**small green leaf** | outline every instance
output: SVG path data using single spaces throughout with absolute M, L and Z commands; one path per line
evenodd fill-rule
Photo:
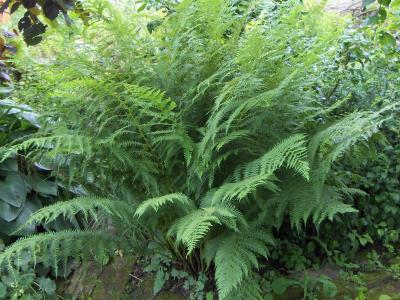
M 20 300 L 35 300 L 31 294 L 25 294 L 20 298 L 18 299 Z
M 376 14 L 369 16 L 367 19 L 367 25 L 374 25 L 379 23 L 379 18 L 377 14 Z
M 380 7 L 378 11 L 374 14 L 368 17 L 367 20 L 367 25 L 374 25 L 383 23 L 386 19 L 387 15 L 387 12 L 385 8 L 384 7 Z
M 165 272 L 162 270 L 158 270 L 156 274 L 156 276 L 153 289 L 153 294 L 156 295 L 163 287 L 165 283 L 169 278 L 169 274 Z
M 7 289 L 6 285 L 1 282 L 0 283 L 0 299 L 5 299 L 6 295 Z
M 380 8 L 378 11 L 378 18 L 380 23 L 382 23 L 386 20 L 387 14 L 387 12 L 385 8 L 381 7 Z
M 6 202 L 1 200 L 1 197 L 0 199 L 0 224 L 3 225 L 3 221 L 8 223 L 13 221 L 18 218 L 19 215 L 23 209 L 23 207 L 17 208 L 18 207 L 14 207 Z M 2 229 L 1 227 L 0 232 L 5 232 Z
M 48 295 L 53 295 L 56 289 L 56 285 L 54 281 L 49 278 L 47 278 L 41 277 L 39 280 L 38 284 L 39 284 L 41 290 Z
M 378 36 L 380 44 L 387 50 L 392 50 L 396 48 L 396 40 L 391 34 L 381 31 Z
M 391 8 L 394 9 L 399 9 L 400 5 L 400 1 L 398 0 L 394 0 L 391 4 Z
M 212 292 L 208 292 L 206 295 L 206 300 L 213 300 L 214 298 L 214 296 Z
M 0 163 L 0 170 L 13 172 L 17 172 L 18 171 L 18 167 L 17 162 L 15 158 L 9 158 Z
M 299 282 L 296 280 L 281 277 L 273 280 L 271 287 L 272 286 L 273 293 L 280 295 L 284 293 L 287 289 L 288 288 L 295 285 L 299 285 Z
M 18 259 L 15 262 L 16 266 L 21 267 L 27 266 L 31 261 L 32 257 L 30 252 L 28 251 L 21 251 L 22 252 L 18 255 Z
M 382 5 L 386 6 L 390 5 L 391 1 L 392 0 L 378 0 L 378 3 Z
M 327 278 L 320 278 L 319 281 L 321 282 L 323 290 L 323 295 L 326 297 L 332 298 L 336 296 L 337 292 L 337 288 L 335 284 L 330 280 Z
M 392 300 L 393 298 L 391 296 L 387 295 L 380 295 L 378 299 L 381 300 Z
M 142 11 L 146 8 L 147 4 L 148 3 L 143 3 L 137 10 L 137 12 L 141 12 Z
M 19 277 L 16 281 L 21 288 L 28 289 L 33 283 L 35 281 L 36 275 L 32 270 L 28 271 L 27 272 L 26 267 L 24 271 L 24 269 L 21 269 L 21 273 L 20 278 Z

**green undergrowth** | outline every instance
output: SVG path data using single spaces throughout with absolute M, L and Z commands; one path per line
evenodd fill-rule
M 353 18 L 325 12 L 323 3 L 209 0 L 185 0 L 166 8 L 117 6 L 105 1 L 85 1 L 84 6 L 91 16 L 89 27 L 79 23 L 47 29 L 42 44 L 18 53 L 13 62 L 22 74 L 10 99 L 18 103 L 29 103 L 39 115 L 40 128 L 25 138 L 13 140 L 0 148 L 2 162 L 18 154 L 49 169 L 56 183 L 82 195 L 73 199 L 64 199 L 35 211 L 19 229 L 38 226 L 41 233 L 17 240 L 0 253 L 0 268 L 10 275 L 20 271 L 19 261 L 27 252 L 33 266 L 43 264 L 50 267 L 55 277 L 66 272 L 72 258 L 85 262 L 93 260 L 105 264 L 117 253 L 144 256 L 144 270 L 154 273 L 153 295 L 178 285 L 192 299 L 273 299 L 291 289 L 299 291 L 304 299 L 335 298 L 339 291 L 332 277 L 311 273 L 328 263 L 340 265 L 352 281 L 359 275 L 349 265 L 363 249 L 382 249 L 390 256 L 395 256 L 400 233 L 398 221 L 398 122 L 399 52 L 392 39 L 394 15 L 386 13 L 388 19 L 356 27 Z M 74 228 L 49 229 L 45 227 L 59 219 L 76 223 Z M 378 14 L 395 11 L 397 6 L 386 1 L 378 9 Z M 389 266 L 390 273 L 396 274 L 397 266 Z M 370 261 L 378 262 L 371 253 Z

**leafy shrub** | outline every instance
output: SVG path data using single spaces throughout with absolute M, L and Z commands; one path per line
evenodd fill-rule
M 307 242 L 311 240 L 317 241 L 328 255 L 335 261 L 341 261 L 352 258 L 362 246 L 384 245 L 389 252 L 394 253 L 394 244 L 398 239 L 398 224 L 395 216 L 398 210 L 398 202 L 395 195 L 399 193 L 396 174 L 398 159 L 396 154 L 398 150 L 398 115 L 395 111 L 385 117 L 389 118 L 381 129 L 382 135 L 375 135 L 365 147 L 356 149 L 363 154 L 351 151 L 349 156 L 341 161 L 335 168 L 336 177 L 341 179 L 346 185 L 355 187 L 365 191 L 366 195 L 364 199 L 357 197 L 352 200 L 352 205 L 358 209 L 359 213 L 357 218 L 344 216 L 336 220 L 335 224 L 325 223 L 318 235 L 304 236 L 296 241 L 304 250 Z M 368 26 L 348 30 L 341 40 L 341 46 L 336 49 L 336 60 L 325 69 L 322 86 L 335 86 L 328 100 L 333 103 L 341 103 L 336 109 L 336 113 L 340 114 L 352 109 L 371 109 L 377 111 L 386 105 L 396 103 L 399 84 L 398 75 L 399 63 L 397 50 L 382 48 L 373 31 Z M 346 99 L 342 103 L 339 99 Z
M 0 299 L 32 299 L 36 300 L 49 299 L 57 299 L 55 291 L 56 291 L 56 282 L 47 276 L 49 272 L 49 268 L 44 267 L 43 265 L 33 266 L 29 252 L 25 252 L 20 258 L 17 264 L 18 268 L 19 269 L 9 273 L 2 272 L 0 283 Z
M 49 175 L 51 171 L 38 164 L 33 164 L 26 160 L 25 153 L 17 153 L 15 152 L 0 164 L 0 200 L 1 206 L 0 215 L 1 233 L 6 236 L 17 235 L 28 235 L 37 231 L 33 223 L 31 226 L 25 226 L 23 230 L 19 231 L 33 213 L 44 206 L 55 202 L 61 191 L 59 186 Z M 17 141 L 19 142 L 36 132 L 40 127 L 37 116 L 28 105 L 19 105 L 9 100 L 0 100 L 1 112 L 1 124 L 0 143 L 5 151 L 7 145 Z M 58 224 L 53 224 L 53 228 L 63 226 L 63 222 L 58 219 Z
M 363 192 L 345 184 L 336 174 L 336 164 L 349 155 L 362 160 L 366 141 L 374 136 L 396 104 L 391 102 L 376 109 L 345 109 L 345 97 L 331 103 L 336 83 L 327 80 L 327 92 L 318 88 L 319 81 L 316 77 L 327 61 L 336 59 L 330 48 L 338 45 L 344 26 L 339 18 L 325 14 L 322 6 L 282 5 L 268 6 L 246 2 L 236 6 L 227 1 L 186 1 L 181 2 L 170 15 L 135 12 L 128 16 L 105 1 L 91 1 L 87 3 L 97 20 L 89 29 L 76 26 L 74 35 L 65 43 L 66 36 L 55 36 L 49 43 L 57 46 L 57 60 L 36 64 L 42 89 L 38 91 L 35 85 L 26 87 L 42 97 L 34 107 L 43 113 L 45 124 L 38 133 L 4 151 L 3 160 L 16 151 L 29 151 L 34 159 L 52 167 L 69 185 L 82 185 L 89 196 L 44 207 L 32 215 L 27 224 L 47 224 L 62 216 L 68 219 L 78 215 L 96 222 L 94 228 L 37 235 L 14 243 L 0 255 L 0 264 L 12 269 L 23 251 L 29 251 L 33 257 L 48 257 L 56 268 L 71 256 L 86 260 L 112 254 L 117 249 L 145 251 L 144 244 L 155 243 L 179 262 L 194 276 L 203 273 L 214 276 L 220 299 L 262 299 L 262 291 L 254 272 L 275 248 L 276 237 L 312 228 L 316 230 L 339 215 L 357 212 L 349 203 Z M 156 20 L 158 25 L 148 28 L 149 22 Z
M 36 223 L 23 227 L 34 212 L 46 205 L 54 203 L 59 196 L 67 193 L 49 176 L 51 171 L 38 164 L 35 164 L 26 159 L 26 153 L 14 153 L 0 164 L 0 208 L 0 234 L 0 251 L 4 250 L 4 242 L 9 243 L 15 240 L 14 236 L 29 235 L 37 231 Z M 19 259 L 15 263 L 18 270 L 9 271 L 3 268 L 0 273 L 0 299 L 51 299 L 55 294 L 55 282 L 48 276 L 51 271 L 50 267 L 42 263 L 35 265 L 29 252 L 20 253 Z M 21 141 L 33 134 L 40 128 L 38 117 L 29 106 L 17 104 L 10 100 L 0 100 L 0 106 L 1 124 L 0 143 L 5 151 L 7 144 Z M 50 230 L 68 228 L 72 225 L 62 219 L 58 219 L 44 227 Z

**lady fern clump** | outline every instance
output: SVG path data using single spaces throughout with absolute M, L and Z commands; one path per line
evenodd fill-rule
M 201 1 L 184 0 L 169 14 L 147 11 L 125 13 L 104 1 L 84 1 L 96 21 L 88 28 L 75 28 L 74 35 L 68 35 L 69 44 L 62 43 L 66 36 L 58 33 L 38 47 L 56 46 L 59 54 L 55 60 L 34 66 L 42 76 L 38 81 L 45 91 L 35 105 L 43 114 L 42 129 L 29 140 L 12 145 L 3 157 L 29 148 L 33 159 L 52 166 L 60 180 L 71 186 L 80 186 L 88 196 L 48 206 L 34 214 L 28 222 L 45 224 L 59 217 L 81 216 L 86 222 L 81 231 L 46 233 L 18 241 L 0 254 L 0 264 L 13 268 L 20 252 L 24 250 L 50 257 L 49 263 L 57 265 L 71 255 L 86 259 L 93 253 L 118 249 L 137 250 L 151 242 L 157 243 L 193 273 L 206 271 L 214 275 L 220 299 L 261 298 L 262 289 L 252 279 L 261 259 L 267 259 L 274 246 L 274 230 L 286 223 L 300 231 L 308 224 L 318 224 L 339 214 L 356 212 L 345 200 L 359 192 L 331 179 L 331 166 L 351 148 L 373 135 L 386 117 L 385 112 L 350 112 L 340 117 L 318 99 L 314 86 L 312 70 L 322 65 L 321 55 L 337 43 L 343 29 L 340 19 L 324 13 L 321 5 L 307 7 L 293 3 L 265 5 L 264 1 L 242 1 L 238 4 L 227 0 Z M 24 63 L 24 56 L 15 62 Z

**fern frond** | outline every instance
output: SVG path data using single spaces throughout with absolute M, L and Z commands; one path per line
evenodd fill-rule
M 351 197 L 355 194 L 360 194 L 360 191 L 356 191 L 342 186 L 330 186 L 326 185 L 327 178 L 334 162 L 344 155 L 349 149 L 357 143 L 367 139 L 378 130 L 379 125 L 386 119 L 378 112 L 356 112 L 350 114 L 317 133 L 310 141 L 308 155 L 311 168 L 309 182 L 296 178 L 287 181 L 276 198 L 276 202 L 279 209 L 275 208 L 279 215 L 278 219 L 282 219 L 282 215 L 288 208 L 291 225 L 298 230 L 304 224 L 311 218 L 314 224 L 318 227 L 323 220 L 328 219 L 332 220 L 336 214 L 353 213 L 358 211 L 342 201 L 347 197 Z
M 334 216 L 337 214 L 353 213 L 357 213 L 358 211 L 350 205 L 343 202 L 345 194 L 349 195 L 347 191 L 343 191 L 339 188 L 325 185 L 322 192 L 322 196 L 318 202 L 313 213 L 313 223 L 318 227 L 324 219 L 328 219 L 332 221 Z
M 215 252 L 215 275 L 219 298 L 224 299 L 248 277 L 253 268 L 258 268 L 257 256 L 262 256 L 267 257 L 269 253 L 268 246 L 273 244 L 273 237 L 261 229 L 252 228 L 253 232 L 245 231 L 237 233 L 229 233 L 222 239 L 220 239 Z
M 80 154 L 85 153 L 89 158 L 92 152 L 91 142 L 91 138 L 87 136 L 81 135 L 75 133 L 61 132 L 61 133 L 49 136 L 41 136 L 33 137 L 16 145 L 10 146 L 8 151 L 6 155 L 13 152 L 22 151 L 42 150 L 46 152 L 53 157 L 55 157 L 60 154 Z
M 168 232 L 168 235 L 172 236 L 176 236 L 177 243 L 181 243 L 186 246 L 189 255 L 194 250 L 198 244 L 207 234 L 214 224 L 225 225 L 229 228 L 236 229 L 237 214 L 236 210 L 232 210 L 228 207 L 204 207 L 193 211 L 181 218 L 180 218 L 173 223 Z
M 316 167 L 321 167 L 319 171 L 323 173 L 323 176 L 327 174 L 333 162 L 343 155 L 343 153 L 356 143 L 363 140 L 367 140 L 373 134 L 377 132 L 379 127 L 385 120 L 380 113 L 374 112 L 356 112 L 346 116 L 342 119 L 317 133 L 310 141 L 309 152 L 310 164 Z
M 305 136 L 301 134 L 297 134 L 289 137 L 280 142 L 267 152 L 261 157 L 251 162 L 237 168 L 236 169 L 233 174 L 233 180 L 237 182 L 244 178 L 261 174 L 266 174 L 271 175 L 278 169 L 284 165 L 288 168 L 294 169 L 298 174 L 302 175 L 305 179 L 309 179 L 309 167 L 306 158 L 307 149 L 305 145 L 306 141 Z
M 274 178 L 270 175 L 269 177 L 263 174 L 264 175 L 253 176 L 243 179 L 237 182 L 227 183 L 223 184 L 213 195 L 212 202 L 213 206 L 219 203 L 225 204 L 227 202 L 231 202 L 234 198 L 238 201 L 243 199 L 250 193 L 256 190 L 257 187 L 265 185 L 266 186 L 272 186 L 273 184 L 272 180 L 270 180 Z
M 167 235 L 174 236 L 175 234 L 177 243 L 181 243 L 186 246 L 189 255 L 195 248 L 200 240 L 204 237 L 213 225 L 214 224 L 220 224 L 218 217 L 209 210 L 204 209 L 200 209 L 194 211 L 179 219 L 171 226 Z
M 80 197 L 72 200 L 64 201 L 60 201 L 48 206 L 46 206 L 35 212 L 28 220 L 26 224 L 28 225 L 33 224 L 47 224 L 55 220 L 60 216 L 66 219 L 73 219 L 78 214 L 82 214 L 85 220 L 94 219 L 97 223 L 99 213 L 104 213 L 116 216 L 122 219 L 124 218 L 123 214 L 126 216 L 129 212 L 133 215 L 135 211 L 135 206 L 129 203 L 123 201 L 113 200 L 105 198 L 91 197 Z
M 138 217 L 140 217 L 150 210 L 157 212 L 161 208 L 167 204 L 175 205 L 178 207 L 190 209 L 194 208 L 194 205 L 191 199 L 189 199 L 186 195 L 179 193 L 173 193 L 175 194 L 170 194 L 159 197 L 152 198 L 144 201 L 137 207 L 135 214 Z
M 231 300 L 246 300 L 250 299 L 259 300 L 263 300 L 265 295 L 265 293 L 260 286 L 260 279 L 255 276 L 249 276 L 249 277 L 242 281 L 239 286 L 230 293 L 226 298 L 226 299 Z
M 5 267 L 12 271 L 15 267 L 17 262 L 27 250 L 30 255 L 34 264 L 41 262 L 54 268 L 57 274 L 59 264 L 64 264 L 65 268 L 70 257 L 82 258 L 87 261 L 91 258 L 96 251 L 96 248 L 101 247 L 105 253 L 111 254 L 119 247 L 124 247 L 124 241 L 108 233 L 100 231 L 66 231 L 43 233 L 21 238 L 12 244 L 0 253 L 0 268 Z
M 256 190 L 260 186 L 264 186 L 273 191 L 278 190 L 277 186 L 273 183 L 274 179 L 274 172 L 284 165 L 294 170 L 308 180 L 309 167 L 306 158 L 306 154 L 307 150 L 305 146 L 305 139 L 304 135 L 298 134 L 290 137 L 282 141 L 261 157 L 251 162 L 236 168 L 231 177 L 232 182 L 225 183 L 214 193 L 212 203 L 223 203 L 235 199 L 240 200 L 244 198 L 250 193 Z

